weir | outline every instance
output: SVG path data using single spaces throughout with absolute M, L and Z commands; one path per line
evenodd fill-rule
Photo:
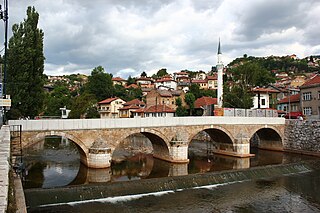
M 204 186 L 228 183 L 251 180 L 257 179 L 278 177 L 284 175 L 288 175 L 312 171 L 313 170 L 319 168 L 320 162 L 313 162 L 302 162 L 289 164 L 258 167 L 234 171 L 226 171 L 201 174 L 195 174 L 186 176 L 170 177 L 163 178 L 145 179 L 137 181 L 119 182 L 114 182 L 106 184 L 94 184 L 78 186 L 73 186 L 61 188 L 41 189 L 31 189 L 25 190 L 26 202 L 29 209 L 35 208 L 43 205 L 47 205 L 98 199 L 118 196 L 144 194 L 163 191 L 187 189 Z

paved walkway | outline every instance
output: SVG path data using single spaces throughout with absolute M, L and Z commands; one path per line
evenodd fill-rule
M 0 131 L 0 213 L 5 213 L 7 209 L 8 199 L 9 178 L 10 158 L 10 133 L 9 126 L 3 125 Z

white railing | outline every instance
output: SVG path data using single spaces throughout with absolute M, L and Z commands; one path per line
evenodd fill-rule
M 227 124 L 234 125 L 265 124 L 263 125 L 285 124 L 285 119 L 276 117 L 235 117 L 213 116 L 203 116 L 199 117 L 156 117 L 143 118 L 137 117 L 133 118 L 99 119 L 68 119 L 46 120 L 9 120 L 9 125 L 22 125 L 22 131 L 61 130 L 69 130 L 92 129 L 119 128 L 136 128 L 159 127 L 189 126 L 198 125 L 218 125 Z

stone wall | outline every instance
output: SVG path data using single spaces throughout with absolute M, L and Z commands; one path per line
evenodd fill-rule
M 296 120 L 287 120 L 286 123 L 284 142 L 284 149 L 287 151 L 291 151 L 306 154 L 308 154 L 320 156 L 320 122 L 311 122 Z

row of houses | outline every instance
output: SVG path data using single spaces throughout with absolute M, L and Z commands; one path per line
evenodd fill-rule
M 255 88 L 251 91 L 256 95 L 253 98 L 253 105 L 252 109 L 277 109 L 279 114 L 286 114 L 291 113 L 294 115 L 301 112 L 306 118 L 313 119 L 320 119 L 320 75 L 315 75 L 298 88 L 294 87 L 280 88 L 273 85 L 262 88 Z M 168 89 L 168 90 L 158 87 L 158 89 L 151 89 L 145 96 L 146 103 L 136 99 L 128 102 L 116 97 L 114 98 L 109 98 L 98 103 L 98 108 L 101 118 L 126 118 L 138 116 L 145 117 L 171 117 L 175 115 L 176 107 L 176 100 L 179 96 L 181 98 L 183 107 L 187 105 L 184 101 L 185 91 L 181 89 L 179 90 Z M 207 97 L 203 97 L 195 100 L 195 108 L 201 111 L 201 115 L 213 115 L 214 107 L 217 103 L 216 98 Z M 208 76 L 205 77 L 207 80 Z
M 140 100 L 136 99 L 126 102 L 120 98 L 116 97 L 103 100 L 98 103 L 98 110 L 101 118 L 127 118 L 140 116 L 141 117 L 174 117 L 177 107 L 176 102 L 177 98 L 180 98 L 182 102 L 182 106 L 187 106 L 184 100 L 185 94 L 183 90 L 165 90 L 155 89 L 147 94 L 146 99 L 146 103 Z M 217 104 L 216 98 L 207 97 L 203 97 L 195 100 L 195 108 L 201 110 L 201 115 L 213 115 L 213 106 Z
M 158 79 L 153 79 L 149 77 L 143 76 L 138 77 L 140 78 L 135 79 L 135 84 L 127 85 L 127 81 L 119 77 L 112 78 L 113 84 L 116 85 L 116 84 L 128 87 L 140 87 L 144 91 L 150 91 L 150 89 L 162 89 L 166 90 L 170 89 L 175 90 L 182 90 L 187 93 L 191 84 L 199 84 L 200 89 L 211 90 L 209 89 L 217 90 L 217 72 L 212 75 L 208 75 L 202 71 L 197 72 L 194 77 L 191 78 L 187 72 L 182 71 L 173 74 L 173 76 L 169 75 L 164 76 Z

